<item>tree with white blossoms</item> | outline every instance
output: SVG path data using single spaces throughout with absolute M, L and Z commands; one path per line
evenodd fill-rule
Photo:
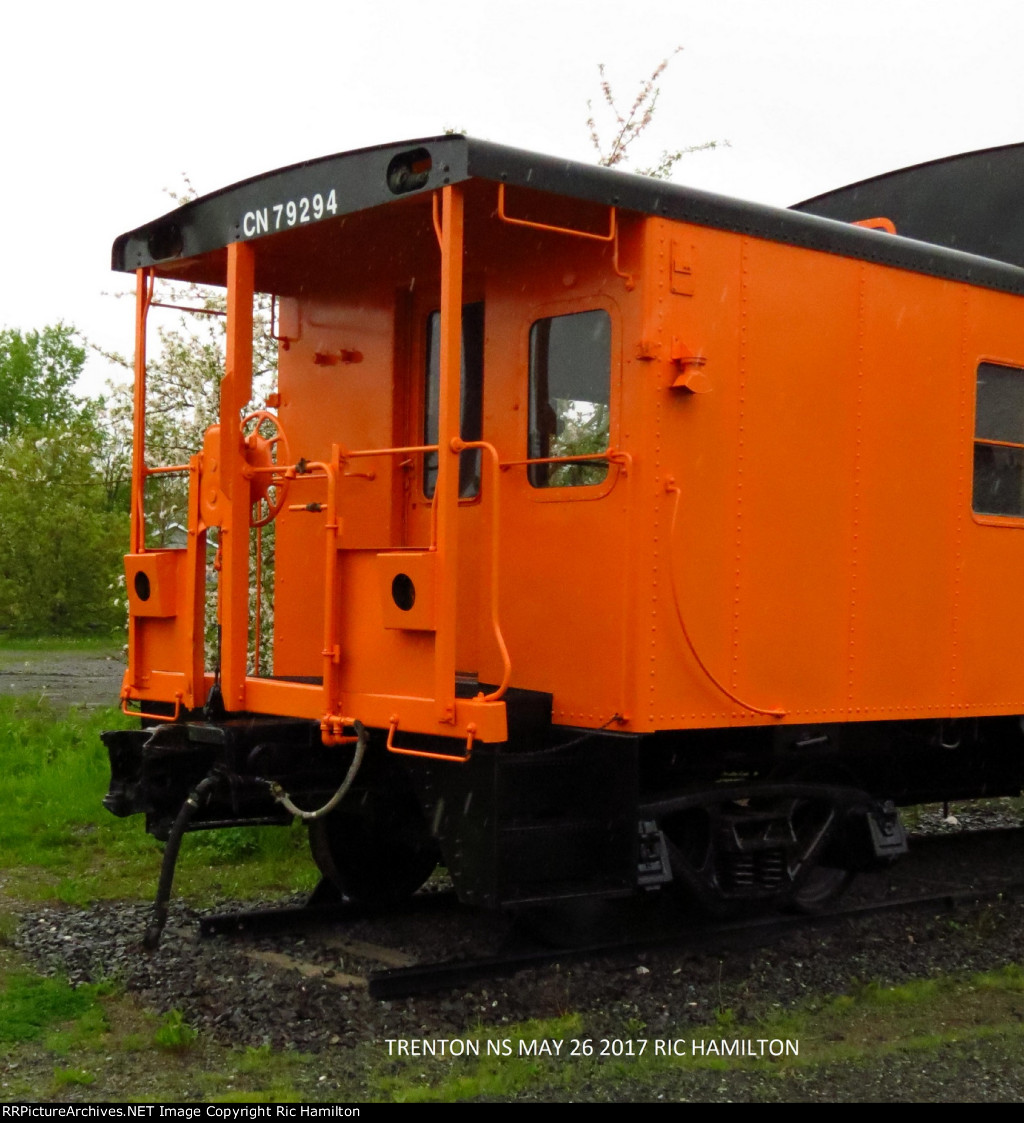
M 178 313 L 171 323 L 155 324 L 155 341 L 149 341 L 146 377 L 146 466 L 184 465 L 202 448 L 205 431 L 220 420 L 220 385 L 225 366 L 226 327 L 223 313 L 226 302 L 222 290 L 194 285 L 179 285 L 158 281 L 155 296 L 157 302 L 195 311 Z M 188 524 L 188 477 L 184 474 L 162 474 L 149 477 L 146 487 L 146 545 L 150 548 L 182 547 Z M 110 384 L 101 457 L 104 474 L 118 493 L 130 489 L 134 407 L 131 383 Z M 254 307 L 253 398 L 244 412 L 262 408 L 277 379 L 277 344 L 272 337 L 270 298 L 260 295 Z M 261 626 L 260 665 L 268 667 L 272 651 L 273 523 L 260 533 L 261 576 L 258 600 Z M 212 665 L 216 659 L 216 587 L 212 581 L 208 586 L 206 615 L 208 656 Z M 130 372 L 132 365 L 124 355 L 103 352 L 108 359 Z M 252 583 L 251 616 L 257 612 L 255 555 L 251 571 Z M 207 534 L 211 555 L 217 544 L 216 529 Z M 161 310 L 152 309 L 149 316 L 153 322 Z

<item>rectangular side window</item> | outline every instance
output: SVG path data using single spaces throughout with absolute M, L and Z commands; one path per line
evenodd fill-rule
M 529 345 L 530 404 L 528 454 L 530 460 L 580 456 L 607 451 L 610 437 L 611 321 L 608 312 L 601 309 L 540 319 L 531 326 Z M 536 488 L 585 486 L 601 483 L 608 474 L 608 461 L 597 460 L 571 463 L 543 463 L 528 466 L 528 481 Z
M 978 369 L 977 382 L 973 488 L 973 511 L 980 514 L 1024 517 L 1024 369 L 981 362 Z
M 480 440 L 482 435 L 483 360 L 484 344 L 484 304 L 480 302 L 463 306 L 462 314 L 461 367 L 461 438 L 467 441 Z M 427 317 L 423 444 L 437 444 L 439 429 L 440 351 L 440 312 L 435 310 Z M 481 474 L 481 452 L 477 449 L 463 451 L 460 455 L 459 498 L 473 498 L 479 493 Z M 426 498 L 432 498 L 436 487 L 438 464 L 437 452 L 424 455 L 423 474 L 423 487 Z

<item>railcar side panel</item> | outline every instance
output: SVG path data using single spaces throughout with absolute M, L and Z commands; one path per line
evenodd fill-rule
M 853 473 L 858 494 L 850 563 L 856 582 L 850 597 L 850 699 L 855 712 L 847 716 L 875 719 L 938 715 L 945 709 L 951 639 L 952 592 L 950 559 L 951 510 L 965 517 L 965 497 L 957 492 L 958 385 L 970 376 L 962 355 L 962 288 L 947 282 L 865 265 L 862 391 L 856 437 L 858 454 Z
M 852 503 L 850 421 L 855 394 L 857 266 L 834 259 L 744 238 L 735 282 L 737 331 L 709 340 L 709 356 L 732 350 L 735 366 L 721 381 L 733 430 L 724 447 L 731 450 L 731 479 L 714 499 L 731 517 L 721 536 L 699 535 L 696 549 L 709 551 L 708 564 L 729 571 L 733 582 L 718 623 L 729 643 L 720 675 L 737 697 L 756 707 L 783 710 L 838 707 L 843 701 L 849 516 Z M 836 312 L 826 318 L 815 314 L 819 301 Z M 697 401 L 697 409 L 718 392 L 717 388 Z
M 1024 634 L 1024 599 L 1019 594 L 1024 562 L 1024 518 L 1017 516 L 995 516 L 972 512 L 973 457 L 978 368 L 983 361 L 1019 370 L 1024 368 L 1024 332 L 1021 327 L 1021 300 L 1003 294 L 974 290 L 965 294 L 967 326 L 963 359 L 964 372 L 957 413 L 960 426 L 958 508 L 962 521 L 952 618 L 956 624 L 952 666 L 956 700 L 961 712 L 976 714 L 989 712 L 1016 713 L 1024 712 L 1024 675 L 1020 658 L 1021 638 Z M 1024 417 L 1019 408 L 1011 420 L 1024 433 Z
M 676 586 L 653 573 L 661 608 L 651 647 L 664 674 L 654 727 L 764 722 L 767 710 L 785 710 L 785 722 L 937 716 L 968 704 L 968 696 L 950 691 L 957 575 L 953 561 L 964 520 L 975 530 L 964 464 L 970 453 L 973 389 L 979 355 L 966 346 L 966 336 L 986 335 L 996 355 L 1022 346 L 1010 312 L 1017 298 L 872 264 L 712 231 L 685 231 L 699 248 L 693 295 L 675 319 L 688 348 L 704 357 L 712 392 L 697 395 L 664 388 L 678 368 L 662 374 L 666 403 L 642 445 L 656 451 L 667 445 L 663 469 L 679 475 L 677 530 L 671 541 Z M 1006 616 L 980 606 L 971 626 L 975 674 L 1003 681 L 1000 713 L 1021 709 L 1020 686 L 998 666 Z M 1003 589 L 1016 562 L 1012 531 L 1003 530 L 974 564 Z M 705 667 L 744 707 L 712 684 L 683 637 L 680 616 Z M 670 525 L 675 496 L 658 495 L 658 529 Z M 716 309 L 705 328 L 701 312 L 708 304 Z

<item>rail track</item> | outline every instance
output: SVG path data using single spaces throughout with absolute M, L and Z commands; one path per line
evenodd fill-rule
M 421 894 L 386 914 L 370 914 L 344 901 L 328 903 L 315 899 L 305 905 L 205 916 L 199 924 L 204 937 L 225 936 L 256 942 L 270 933 L 297 932 L 302 940 L 300 953 L 250 951 L 265 963 L 343 987 L 366 988 L 371 998 L 386 1000 L 469 986 L 557 963 L 628 959 L 662 948 L 691 953 L 761 947 L 793 933 L 901 914 L 948 913 L 999 900 L 1024 897 L 1024 830 L 1005 828 L 917 838 L 910 856 L 888 870 L 864 877 L 844 901 L 818 915 L 755 915 L 716 921 L 697 920 L 666 894 L 647 901 L 614 902 L 491 919 L 483 939 L 472 932 L 481 915 L 461 908 L 450 891 Z M 422 961 L 414 950 L 418 931 L 434 927 L 443 918 L 452 954 Z M 330 953 L 331 962 L 358 963 L 357 971 L 341 970 L 309 957 L 310 946 Z M 359 933 L 383 932 L 388 943 Z M 403 946 L 392 946 L 387 933 L 393 932 Z M 436 946 L 437 940 L 424 940 L 424 946 Z

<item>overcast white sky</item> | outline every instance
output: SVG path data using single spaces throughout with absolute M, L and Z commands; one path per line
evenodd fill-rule
M 1021 50 L 1024 43 L 1024 4 L 1017 0 L 864 0 L 840 5 L 831 0 L 530 0 L 491 5 L 478 0 L 266 3 L 153 4 L 104 0 L 74 7 L 42 1 L 9 7 L 0 18 L 4 57 L 0 78 L 4 167 L 0 182 L 4 266 L 0 273 L 0 326 L 36 328 L 63 318 L 108 348 L 131 351 L 133 309 L 102 295 L 126 283 L 108 272 L 113 237 L 170 209 L 165 188 L 180 189 L 185 171 L 201 193 L 304 158 L 456 128 L 498 142 L 590 161 L 593 155 L 585 125 L 588 99 L 600 100 L 597 65 L 601 61 L 624 103 L 661 58 L 684 46 L 661 81 L 662 96 L 644 155 L 653 159 L 662 148 L 726 139 L 731 147 L 687 157 L 675 181 L 781 206 L 877 173 L 952 153 L 1024 140 Z M 95 360 L 87 388 L 97 390 L 108 372 Z

